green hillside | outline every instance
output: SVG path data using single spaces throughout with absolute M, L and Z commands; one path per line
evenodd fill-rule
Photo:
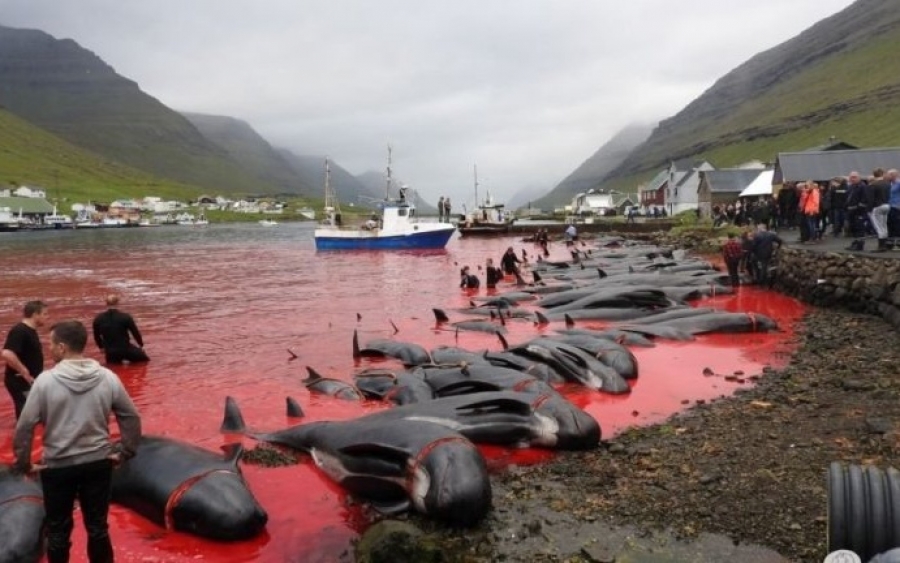
M 49 199 L 72 202 L 103 201 L 107 202 L 124 197 L 139 197 L 151 195 L 169 199 L 186 199 L 196 197 L 202 193 L 202 188 L 158 178 L 79 148 L 47 132 L 40 129 L 0 108 L 0 184 L 39 186 L 47 190 Z
M 241 168 L 223 148 L 208 140 L 184 117 L 142 91 L 137 84 L 118 74 L 97 56 L 71 40 L 60 40 L 40 31 L 0 27 L 0 99 L 8 111 L 78 146 L 157 176 L 204 187 L 213 193 L 277 193 L 279 188 L 263 181 Z
M 896 124 L 900 118 L 900 37 L 900 0 L 860 0 L 845 10 L 820 22 L 791 40 L 756 56 L 725 76 L 677 115 L 661 124 L 646 143 L 637 148 L 604 182 L 605 187 L 621 187 L 645 180 L 672 160 L 688 157 L 703 157 L 718 167 L 728 167 L 752 159 L 772 162 L 779 152 L 802 150 L 826 144 L 831 137 L 862 147 L 900 146 L 900 136 Z

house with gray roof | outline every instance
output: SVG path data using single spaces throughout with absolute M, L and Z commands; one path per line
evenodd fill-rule
M 698 191 L 700 180 L 699 172 L 713 170 L 713 166 L 708 161 L 697 161 L 690 159 L 682 159 L 678 161 L 672 161 L 669 166 L 665 200 L 665 208 L 670 216 L 685 211 L 698 209 Z
M 786 183 L 810 180 L 818 182 L 827 182 L 836 177 L 845 177 L 852 171 L 858 171 L 864 178 L 870 175 L 875 168 L 900 168 L 900 148 L 874 148 L 870 149 L 790 152 L 779 153 L 775 166 L 773 185 L 782 185 Z
M 747 188 L 763 171 L 759 169 L 752 169 L 734 168 L 705 171 L 699 172 L 700 180 L 698 191 L 698 206 L 702 217 L 712 217 L 712 210 L 714 206 L 724 207 L 730 203 L 735 203 L 743 190 Z

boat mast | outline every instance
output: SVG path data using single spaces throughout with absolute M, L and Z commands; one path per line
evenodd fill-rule
M 386 192 L 385 201 L 390 201 L 390 190 L 392 182 L 391 162 L 392 148 L 389 144 L 388 146 L 388 159 L 386 171 Z
M 325 189 L 325 212 L 328 217 L 332 219 L 341 213 L 336 195 L 331 187 L 330 180 L 330 159 L 325 156 L 325 181 L 324 185 Z
M 478 192 L 477 166 L 475 163 L 474 168 L 474 178 L 475 200 L 475 205 L 476 209 L 479 207 Z

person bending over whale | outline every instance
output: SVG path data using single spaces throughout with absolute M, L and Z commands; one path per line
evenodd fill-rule
M 108 310 L 96 316 L 93 322 L 93 337 L 99 349 L 104 350 L 107 364 L 119 364 L 127 361 L 132 363 L 150 361 L 143 349 L 143 339 L 131 315 L 118 310 L 119 298 L 116 294 L 109 294 L 106 299 Z M 131 343 L 129 335 L 134 338 L 137 345 Z

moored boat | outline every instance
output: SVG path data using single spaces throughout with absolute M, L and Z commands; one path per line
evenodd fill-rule
M 316 250 L 379 250 L 402 249 L 443 249 L 457 228 L 453 224 L 431 221 L 420 221 L 416 214 L 416 208 L 407 196 L 407 187 L 400 187 L 398 199 L 391 199 L 391 151 L 389 146 L 385 199 L 377 204 L 377 212 L 362 226 L 346 226 L 342 224 L 342 216 L 336 195 L 330 184 L 330 170 L 328 158 L 325 163 L 325 222 L 314 231 Z
M 477 167 L 476 165 L 474 176 L 475 195 L 476 207 L 471 213 L 466 214 L 463 221 L 457 226 L 461 236 L 479 236 L 502 235 L 508 234 L 511 226 L 515 221 L 513 214 L 506 211 L 504 204 L 495 202 L 489 190 L 483 202 L 478 201 L 478 188 Z

